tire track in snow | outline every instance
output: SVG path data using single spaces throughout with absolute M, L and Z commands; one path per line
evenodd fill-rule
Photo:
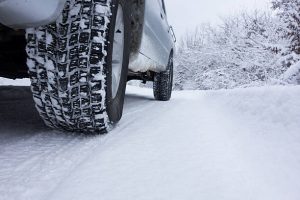
M 44 127 L 37 115 L 32 102 L 31 94 L 28 87 L 0 87 L 1 100 L 0 109 L 2 108 L 0 119 L 0 127 L 2 127 L 0 134 L 0 138 L 4 138 L 0 143 L 0 194 L 5 194 L 2 199 L 11 199 L 12 195 L 21 200 L 31 199 L 34 195 L 34 199 L 42 199 L 46 197 L 58 186 L 60 182 L 68 177 L 74 171 L 87 159 L 93 156 L 93 152 L 97 151 L 101 151 L 101 146 L 119 136 L 113 133 L 103 136 L 85 137 L 74 134 L 70 135 L 60 132 L 52 131 Z M 139 96 L 133 96 L 127 95 L 127 100 L 124 113 L 124 122 L 128 116 L 137 116 L 149 107 L 153 106 L 154 102 L 149 101 L 150 98 Z M 14 117 L 19 112 L 23 113 L 24 117 Z M 16 123 L 16 127 L 11 124 L 5 124 L 6 121 Z M 7 107 L 15 107 L 15 109 L 4 109 Z M 17 128 L 16 134 L 13 133 L 14 128 Z M 33 116 L 32 122 L 27 119 Z M 24 131 L 21 126 L 27 126 Z M 24 102 L 30 106 L 23 106 Z M 142 103 L 135 103 L 133 102 L 144 102 Z M 15 106 L 20 104 L 21 106 Z

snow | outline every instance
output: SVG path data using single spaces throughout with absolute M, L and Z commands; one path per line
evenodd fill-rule
M 47 59 L 45 64 L 45 68 L 49 70 L 55 71 L 55 66 L 53 61 L 49 59 Z
M 96 4 L 95 7 L 95 12 L 101 14 L 106 15 L 111 12 L 110 7 L 108 6 L 104 6 L 101 4 Z M 111 1 L 107 2 L 107 5 L 111 4 L 110 3 L 110 2 Z
M 28 79 L 20 79 L 14 80 L 0 77 L 0 87 L 1 85 L 4 86 L 2 85 L 13 86 L 29 86 L 30 84 L 30 80 Z
M 81 5 L 79 4 L 75 4 L 70 11 L 70 15 L 72 16 L 76 16 L 79 15 L 81 9 Z
M 34 108 L 29 87 L 14 87 L 1 86 L 0 91 L 1 100 L 0 105 L 0 200 L 90 200 L 103 199 L 107 200 L 130 199 L 148 200 L 159 199 L 180 200 L 184 199 L 227 200 L 284 200 L 298 200 L 300 196 L 300 126 L 300 86 L 281 86 L 213 91 L 185 91 L 175 92 L 170 102 L 154 102 L 151 90 L 128 86 L 125 103 L 125 109 L 122 121 L 108 134 L 103 136 L 85 136 L 54 131 L 44 127 Z
M 283 74 L 282 79 L 287 82 L 289 83 L 296 84 L 300 83 L 300 62 L 297 63 L 293 65 Z
M 51 45 L 53 42 L 53 36 L 51 34 L 47 34 L 46 37 L 46 43 L 47 45 Z

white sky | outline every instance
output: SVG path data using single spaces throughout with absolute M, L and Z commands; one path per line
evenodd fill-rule
M 168 15 L 168 19 L 169 23 L 173 26 L 176 34 L 179 39 L 183 34 L 189 30 L 193 30 L 199 24 L 208 22 L 213 23 L 218 23 L 221 16 L 231 15 L 238 12 L 242 10 L 267 9 L 271 7 L 270 0 L 165 0 Z

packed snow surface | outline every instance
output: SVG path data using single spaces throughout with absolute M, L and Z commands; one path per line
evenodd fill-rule
M 175 92 L 170 102 L 158 102 L 153 100 L 152 91 L 129 86 L 127 92 L 123 119 L 109 134 L 102 136 L 84 136 L 77 134 L 64 133 L 50 130 L 43 125 L 34 108 L 29 87 L 1 87 L 0 88 L 0 200 L 159 200 L 300 200 L 300 86 L 281 86 L 257 88 L 213 91 L 195 91 Z

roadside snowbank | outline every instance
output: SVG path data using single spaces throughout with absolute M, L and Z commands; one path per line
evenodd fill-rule
M 263 87 L 243 89 L 223 90 L 218 92 L 210 91 L 211 96 L 213 102 L 218 105 L 220 109 L 229 109 L 231 113 L 237 115 L 235 116 L 251 117 L 260 124 L 261 122 L 267 123 L 273 126 L 281 125 L 285 128 L 289 128 L 292 130 L 300 130 L 300 100 L 299 102 L 300 94 L 300 86 L 273 86 L 269 87 Z

